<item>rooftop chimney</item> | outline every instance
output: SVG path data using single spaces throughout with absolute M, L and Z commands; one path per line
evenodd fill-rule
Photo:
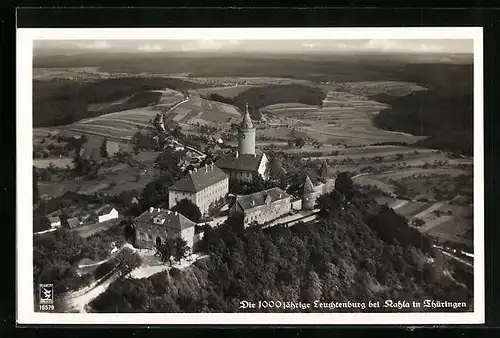
M 172 212 L 169 210 L 167 210 L 167 214 L 170 214 Z
M 159 208 L 157 208 L 157 212 L 160 212 L 162 210 Z
M 178 212 L 174 212 L 174 215 L 177 216 L 178 214 Z
M 240 152 L 236 151 L 235 156 L 235 158 L 238 158 L 239 157 L 239 153 Z
M 209 172 L 208 171 L 208 166 L 205 166 L 205 173 Z
M 150 213 L 153 213 L 154 209 L 153 207 L 150 207 L 149 210 Z
M 192 174 L 192 170 L 189 170 L 189 174 Z
M 197 172 L 197 168 L 194 168 L 194 172 Z
M 255 204 L 255 200 L 253 198 L 252 200 L 252 206 L 256 205 Z

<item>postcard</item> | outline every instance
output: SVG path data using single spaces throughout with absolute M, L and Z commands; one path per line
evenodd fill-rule
M 17 29 L 17 303 L 19 324 L 451 324 L 484 323 L 484 226 L 482 29 L 473 27 L 367 28 L 266 28 Z

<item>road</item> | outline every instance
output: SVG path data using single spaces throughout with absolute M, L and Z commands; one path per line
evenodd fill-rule
M 454 254 L 449 253 L 446 251 L 440 249 L 441 252 L 447 256 L 453 259 L 458 261 L 459 262 L 468 266 L 469 267 L 473 268 L 473 264 L 470 263 L 460 258 L 453 255 Z
M 74 312 L 87 313 L 86 309 L 87 305 L 108 289 L 111 284 L 120 278 L 120 271 L 114 269 L 99 280 L 93 283 L 89 286 L 80 290 L 68 294 L 63 297 L 63 301 L 66 305 L 68 309 L 64 312 Z M 170 270 L 172 268 L 183 269 L 191 265 L 198 260 L 208 257 L 208 255 L 193 254 L 180 262 L 172 264 L 172 266 L 162 265 L 150 267 L 140 267 L 132 271 L 127 278 L 146 278 L 157 273 Z

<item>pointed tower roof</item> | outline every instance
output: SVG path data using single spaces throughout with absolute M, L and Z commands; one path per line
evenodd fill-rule
M 246 104 L 244 117 L 241 124 L 241 128 L 247 129 L 251 129 L 253 128 L 253 124 L 249 113 L 249 107 L 247 102 Z
M 306 176 L 305 182 L 304 184 L 303 193 L 311 193 L 315 191 L 314 189 L 314 185 L 312 183 L 311 178 L 310 180 L 309 176 Z
M 329 166 L 328 165 L 326 161 L 324 161 L 321 166 L 320 169 L 320 177 L 323 178 L 331 178 L 333 175 L 334 177 L 334 172 L 332 168 Z

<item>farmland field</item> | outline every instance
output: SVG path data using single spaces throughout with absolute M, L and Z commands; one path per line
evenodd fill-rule
M 41 181 L 37 182 L 41 198 L 56 197 L 61 195 L 68 191 L 91 195 L 97 192 L 111 195 L 118 194 L 123 191 L 137 190 L 139 193 L 143 189 L 145 185 L 158 177 L 159 173 L 152 165 L 159 153 L 151 151 L 146 151 L 133 156 L 135 159 L 143 163 L 149 168 L 147 171 L 139 167 L 135 168 L 123 163 L 107 168 L 100 169 L 98 178 L 90 180 L 84 179 L 76 179 L 59 181 L 55 180 L 49 182 Z
M 202 125 L 207 124 L 217 126 L 221 126 L 221 124 L 225 124 L 229 125 L 230 123 L 237 122 L 241 119 L 241 115 L 235 107 L 230 105 L 214 101 L 204 99 L 194 96 L 187 101 L 177 106 L 177 107 L 165 114 L 166 120 L 172 120 L 185 125 L 193 125 L 198 123 Z
M 308 124 L 304 126 L 297 126 L 296 129 L 315 133 L 318 140 L 322 142 L 338 142 L 353 145 L 364 145 L 379 142 L 398 142 L 413 143 L 423 138 L 404 133 L 392 132 L 380 129 L 374 126 L 371 120 L 374 115 L 388 106 L 363 96 L 328 89 L 322 107 L 310 106 L 298 103 L 276 104 L 263 107 L 261 111 L 269 112 L 284 123 L 303 122 Z M 371 87 L 377 88 L 374 83 L 370 83 Z M 365 88 L 367 84 L 365 84 L 360 88 Z M 383 83 L 379 86 L 384 88 Z

